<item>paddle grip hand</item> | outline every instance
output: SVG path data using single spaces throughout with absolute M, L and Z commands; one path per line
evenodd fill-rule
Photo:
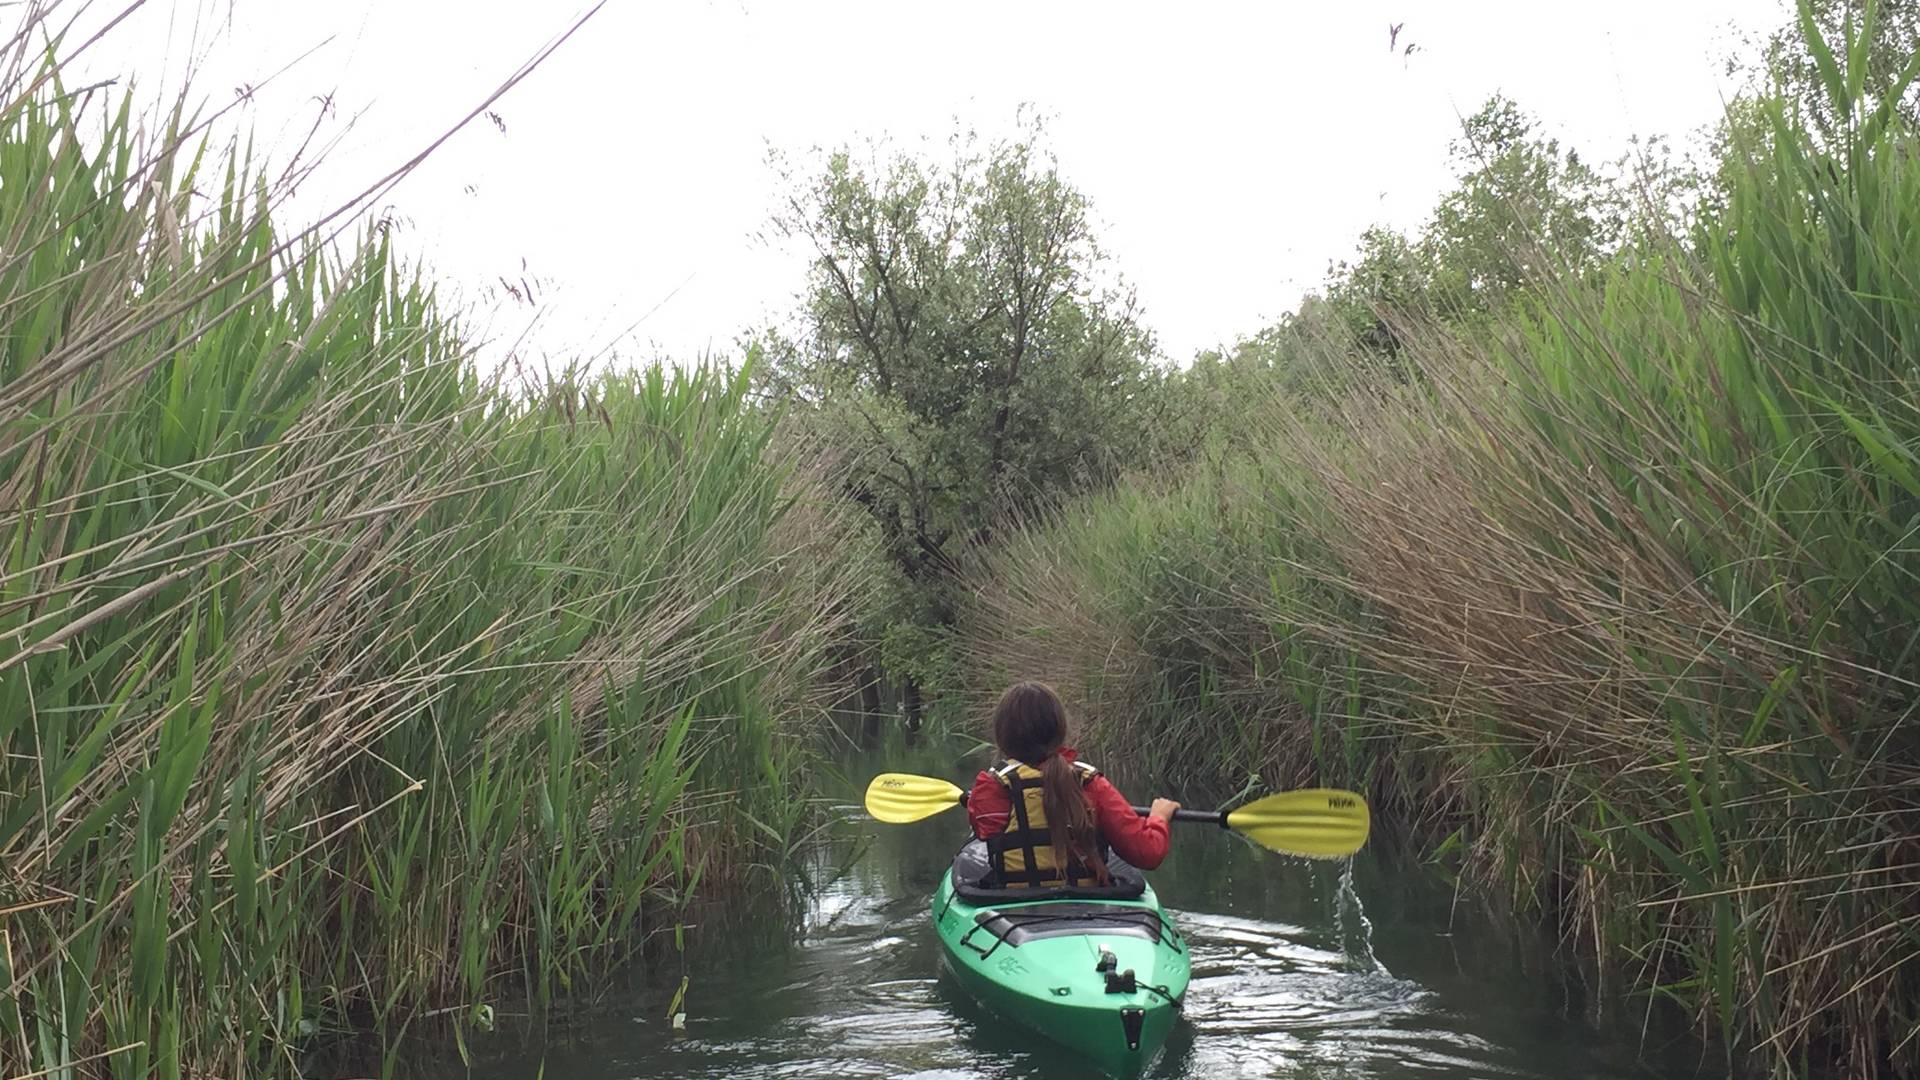
M 1172 821 L 1189 822 L 1226 826 L 1226 813 L 1219 811 L 1213 811 L 1180 809 L 1173 812 Z M 1151 816 L 1151 807 L 1133 806 L 1133 811 L 1141 816 Z

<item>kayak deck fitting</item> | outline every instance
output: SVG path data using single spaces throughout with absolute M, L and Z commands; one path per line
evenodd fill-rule
M 1190 961 L 1185 942 L 1138 871 L 1122 865 L 1116 869 L 1131 877 L 1130 887 L 1068 891 L 1061 889 L 983 890 L 956 883 L 954 868 L 948 870 L 933 898 L 932 915 L 948 963 L 968 991 L 995 1012 L 1079 1053 L 1094 1065 L 1120 1075 L 1136 1073 L 1151 1061 L 1172 1029 L 1190 978 Z M 965 848 L 954 864 L 964 875 L 985 858 Z

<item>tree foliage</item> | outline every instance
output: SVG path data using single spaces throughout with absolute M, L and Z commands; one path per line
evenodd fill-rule
M 1758 64 L 1748 66 L 1798 107 L 1811 133 L 1829 145 L 1842 137 L 1858 106 L 1870 111 L 1890 96 L 1907 124 L 1920 118 L 1920 85 L 1902 75 L 1920 51 L 1920 5 L 1910 0 L 1801 0 L 1795 5 L 1797 17 L 1768 36 L 1758 51 Z M 1859 56 L 1836 55 L 1826 42 L 1845 43 L 1844 51 L 1858 51 Z
M 1464 123 L 1461 135 L 1452 143 L 1451 156 L 1460 177 L 1456 187 L 1442 198 L 1421 242 L 1432 271 L 1437 304 L 1445 312 L 1484 314 L 1503 304 L 1509 297 L 1554 273 L 1583 272 L 1597 264 L 1617 242 L 1617 188 L 1575 151 L 1541 130 L 1538 122 L 1509 99 L 1496 95 Z
M 956 135 L 942 160 L 878 145 L 834 150 L 804 169 L 783 162 L 790 196 L 773 223 L 776 237 L 802 245 L 813 258 L 793 323 L 764 335 L 772 391 L 798 405 L 801 421 L 818 427 L 849 453 L 844 490 L 873 517 L 887 555 L 914 595 L 899 618 L 922 628 L 944 626 L 952 617 L 945 584 L 967 546 L 989 540 L 996 525 L 1098 481 L 1140 453 L 1152 433 L 1157 371 L 1152 337 L 1139 321 L 1135 298 L 1109 270 L 1084 196 L 1067 182 L 1032 124 L 1018 138 L 985 142 L 970 134 Z
M 1414 328 L 1436 322 L 1462 333 L 1503 312 L 1533 284 L 1568 273 L 1586 275 L 1615 254 L 1628 237 L 1622 226 L 1627 199 L 1617 171 L 1594 168 L 1509 99 L 1496 94 L 1465 122 L 1449 153 L 1457 178 L 1422 228 L 1410 235 L 1380 224 L 1365 230 L 1352 257 L 1331 264 L 1325 283 L 1277 323 L 1226 348 L 1204 354 L 1183 378 L 1185 398 L 1219 407 L 1227 390 L 1244 397 L 1258 391 L 1317 394 L 1345 386 L 1355 378 L 1407 379 L 1399 359 Z M 1671 183 L 1662 176 L 1657 185 L 1663 199 Z

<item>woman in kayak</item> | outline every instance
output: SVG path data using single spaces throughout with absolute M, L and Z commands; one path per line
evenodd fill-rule
M 1116 788 L 1065 744 L 1068 716 L 1060 698 L 1048 685 L 1026 680 L 1007 688 L 994 711 L 994 740 L 1006 761 L 998 767 L 980 772 L 966 803 L 975 835 L 987 842 L 992 882 L 1002 888 L 1108 885 L 1111 880 L 1105 857 L 1109 849 L 1142 871 L 1157 868 L 1167 855 L 1170 837 L 1168 824 L 1180 804 L 1170 799 L 1156 798 L 1147 817 L 1138 816 Z

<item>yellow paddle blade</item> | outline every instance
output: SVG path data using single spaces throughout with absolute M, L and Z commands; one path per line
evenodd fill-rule
M 1284 792 L 1262 798 L 1227 813 L 1227 827 L 1274 851 L 1319 858 L 1344 857 L 1361 849 L 1370 833 L 1369 807 L 1359 795 L 1345 791 L 1321 788 Z
M 955 784 L 935 778 L 903 773 L 881 773 L 872 780 L 865 794 L 865 809 L 875 819 L 886 823 L 901 824 L 920 820 L 960 804 L 963 793 Z

